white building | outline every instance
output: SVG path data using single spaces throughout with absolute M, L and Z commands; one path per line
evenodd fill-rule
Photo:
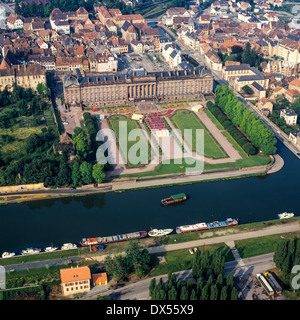
M 288 109 L 282 109 L 280 113 L 280 118 L 283 118 L 285 120 L 286 124 L 291 125 L 296 125 L 297 123 L 297 119 L 298 115 L 297 114 L 294 110 L 290 109 L 286 108 Z
M 300 147 L 300 130 L 298 129 L 294 129 L 296 130 L 292 130 L 290 133 L 289 138 L 292 142 L 294 144 Z
M 7 27 L 10 29 L 19 29 L 23 28 L 23 21 L 20 16 L 19 16 L 15 14 L 10 14 L 7 19 L 6 22 Z
M 162 53 L 162 55 L 171 68 L 177 68 L 180 63 L 182 62 L 181 55 L 181 51 L 175 48 L 175 47 L 171 45 L 167 45 L 163 48 Z

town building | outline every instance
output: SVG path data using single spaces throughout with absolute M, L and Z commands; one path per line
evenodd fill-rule
M 289 140 L 293 142 L 292 143 L 298 146 L 299 148 L 300 146 L 300 129 L 294 129 L 296 130 L 292 130 L 289 135 Z
M 114 105 L 122 105 L 127 104 L 134 100 L 138 101 L 148 99 L 159 101 L 176 101 L 200 98 L 206 93 L 211 93 L 213 90 L 213 77 L 209 71 L 204 67 L 197 67 L 192 71 L 188 70 L 166 71 L 148 73 L 143 69 L 135 70 L 131 70 L 126 74 L 119 74 L 115 75 L 111 74 L 96 76 L 90 76 L 82 75 L 78 69 L 63 78 L 64 95 L 65 101 L 71 105 L 80 104 L 101 106 Z
M 222 73 L 223 79 L 227 81 L 233 81 L 233 85 L 234 87 L 237 91 L 241 91 L 242 87 L 253 84 L 255 82 L 261 86 L 262 88 L 267 89 L 269 84 L 269 78 L 267 77 L 261 72 L 255 68 L 250 66 L 246 64 L 242 64 L 238 65 L 228 65 L 223 68 Z
M 167 45 L 163 48 L 162 53 L 162 55 L 165 60 L 172 69 L 178 68 L 178 67 L 182 60 L 181 57 L 181 51 L 174 46 L 172 45 Z
M 6 22 L 7 28 L 12 29 L 19 29 L 23 28 L 24 24 L 23 25 L 23 20 L 24 18 L 18 15 L 14 14 L 10 14 L 6 20 Z
M 92 282 L 94 286 L 100 285 L 99 286 L 107 284 L 107 273 L 105 272 L 101 273 L 93 274 L 92 277 Z
M 292 126 L 297 124 L 297 119 L 298 115 L 297 114 L 294 110 L 287 108 L 286 109 L 282 109 L 280 113 L 280 118 L 283 118 L 287 124 Z
M 35 64 L 29 65 L 31 64 L 25 65 L 10 65 L 6 64 L 4 68 L 1 62 L 0 73 L 0 91 L 6 89 L 12 92 L 14 84 L 20 86 L 26 89 L 31 88 L 34 90 L 36 90 L 38 84 L 41 83 L 46 84 L 46 70 L 42 69 L 41 65 Z
M 88 266 L 81 266 L 83 267 L 70 268 L 66 268 L 60 269 L 61 282 L 61 286 L 63 294 L 65 295 L 69 295 L 78 293 L 89 292 L 90 290 L 91 274 L 90 270 Z

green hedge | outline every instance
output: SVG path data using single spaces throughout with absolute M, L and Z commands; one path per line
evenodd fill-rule
M 207 103 L 207 107 L 208 109 L 222 125 L 228 132 L 232 137 L 248 155 L 253 155 L 257 154 L 258 151 L 251 143 L 246 137 L 232 122 L 223 112 L 219 107 L 210 102 L 211 103 Z

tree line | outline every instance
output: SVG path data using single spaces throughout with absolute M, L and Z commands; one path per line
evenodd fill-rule
M 289 277 L 291 274 L 292 267 L 295 265 L 300 265 L 300 239 L 295 236 L 291 239 L 285 239 L 279 242 L 276 247 L 274 253 L 274 257 L 273 259 L 275 264 L 277 268 L 281 270 L 284 276 L 285 277 Z
M 27 4 L 22 3 L 22 0 L 15 0 L 15 12 L 20 15 L 24 17 L 32 17 L 36 16 L 40 17 L 45 18 L 49 17 L 51 13 L 54 8 L 59 8 L 62 12 L 75 11 L 80 7 L 84 7 L 90 14 L 93 10 L 93 6 L 95 2 L 94 0 L 50 0 L 49 3 L 44 6 L 39 6 L 34 3 L 26 5 Z M 99 1 L 100 5 L 104 5 L 110 8 L 116 8 L 120 9 L 123 14 L 130 14 L 130 7 L 126 5 L 123 1 L 115 0 L 108 0 L 106 1 Z
M 235 125 L 241 129 L 251 141 L 255 147 L 260 149 L 264 154 L 268 155 L 276 153 L 277 148 L 275 146 L 277 142 L 275 135 L 256 115 L 256 114 L 248 109 L 243 103 L 238 100 L 236 96 L 233 92 L 233 89 L 225 85 L 222 86 L 218 85 L 215 91 L 215 104 L 222 109 Z
M 155 278 L 152 279 L 149 286 L 149 294 L 152 300 L 238 300 L 238 295 L 236 287 L 234 285 L 234 281 L 232 273 L 229 274 L 225 280 L 224 277 L 224 264 L 225 260 L 220 251 L 216 251 L 211 257 L 208 251 L 201 252 L 200 250 L 197 250 L 193 259 L 192 276 L 185 284 L 182 280 L 177 279 L 175 274 L 170 272 L 166 283 L 163 282 L 162 277 L 157 283 Z
M 257 154 L 257 150 L 247 138 L 232 122 L 217 105 L 215 105 L 210 101 L 208 101 L 206 105 L 208 109 L 222 125 L 228 132 L 231 136 L 240 146 L 248 155 L 253 155 Z

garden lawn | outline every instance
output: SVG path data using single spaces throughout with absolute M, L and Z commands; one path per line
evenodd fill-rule
M 141 128 L 138 122 L 134 120 L 130 119 L 125 116 L 121 115 L 114 115 L 109 118 L 109 120 L 110 124 L 116 135 L 119 150 L 123 157 L 123 159 L 126 151 L 122 149 L 122 145 L 124 145 L 127 141 L 127 153 L 128 165 L 131 167 L 144 165 L 140 163 L 137 164 L 130 161 L 131 160 L 128 154 L 131 148 L 132 147 L 140 141 L 139 137 L 134 141 L 129 141 L 128 138 L 129 133 L 134 129 L 141 129 Z M 119 125 L 120 121 L 128 122 L 127 123 L 127 135 L 122 135 L 120 136 L 119 132 L 120 128 Z M 147 145 L 148 149 L 148 162 L 150 162 L 150 160 L 151 148 L 146 135 L 142 137 L 144 143 Z M 137 150 L 136 155 L 138 157 L 140 157 L 140 150 Z
M 171 123 L 177 128 L 179 128 L 183 135 L 184 129 L 193 129 L 192 139 L 187 139 L 187 143 L 192 147 L 192 151 L 196 151 L 196 138 L 195 129 L 204 129 L 204 157 L 215 159 L 226 158 L 229 156 L 227 154 L 220 145 L 201 121 L 195 114 L 194 112 L 187 110 L 177 110 L 175 114 L 170 117 Z

